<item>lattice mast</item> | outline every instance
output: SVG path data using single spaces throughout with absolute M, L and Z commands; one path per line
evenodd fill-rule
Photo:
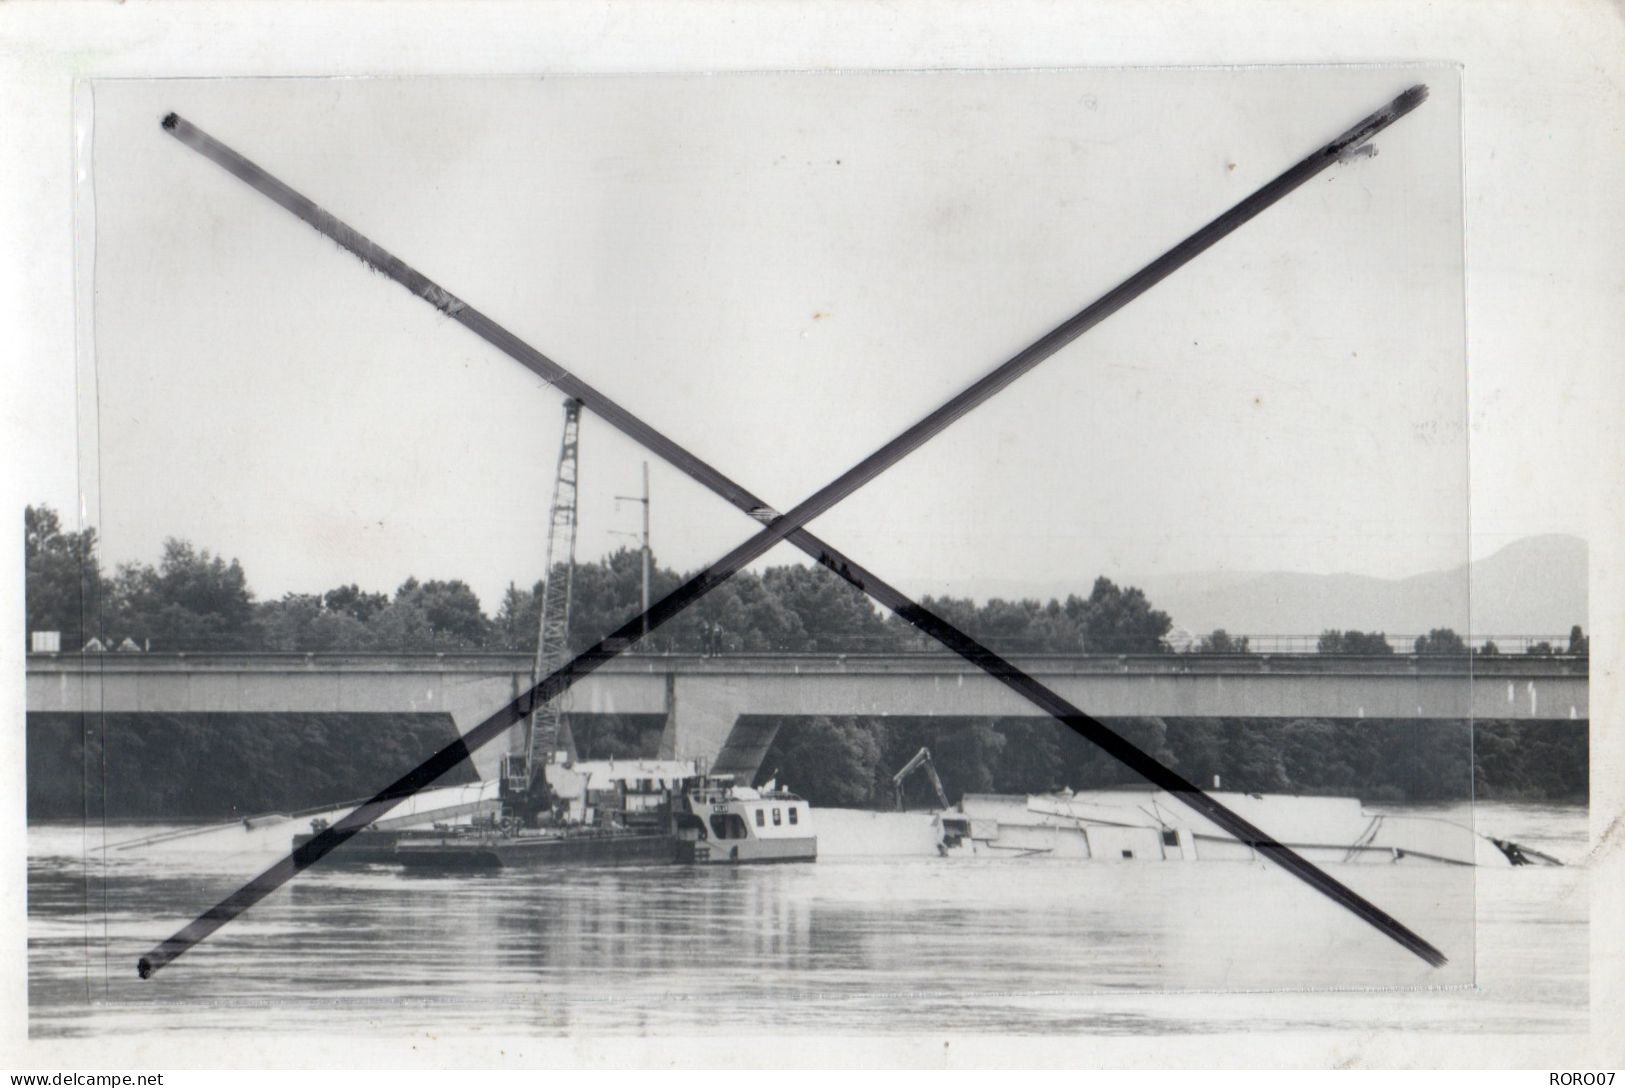
M 553 495 L 533 678 L 533 685 L 563 665 L 569 655 L 569 627 L 577 522 L 578 448 L 581 402 L 570 398 L 564 405 L 564 425 Z M 526 792 L 530 792 L 562 740 L 573 758 L 573 742 L 562 722 L 561 700 L 554 698 L 536 709 L 528 722 L 524 769 Z

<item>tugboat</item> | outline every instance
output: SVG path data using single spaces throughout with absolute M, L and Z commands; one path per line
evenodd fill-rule
M 683 809 L 675 816 L 676 858 L 682 864 L 742 864 L 814 861 L 817 855 L 817 837 L 812 828 L 810 805 L 802 798 L 771 782 L 759 789 L 734 785 L 731 776 L 699 776 L 690 783 L 683 799 Z

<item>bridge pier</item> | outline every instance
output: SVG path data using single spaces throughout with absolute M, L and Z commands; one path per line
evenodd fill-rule
M 777 731 L 777 725 L 749 722 L 746 716 L 752 696 L 739 679 L 718 683 L 716 678 L 686 678 L 668 674 L 666 685 L 666 718 L 660 741 L 659 758 L 705 761 L 716 773 L 732 773 L 747 778 L 754 773 Z

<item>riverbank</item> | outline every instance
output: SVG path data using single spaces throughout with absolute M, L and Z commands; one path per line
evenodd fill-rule
M 188 714 L 28 715 L 27 722 L 28 819 L 231 820 L 256 813 L 302 811 L 371 795 L 456 738 L 453 726 L 444 714 Z M 1584 805 L 1588 795 L 1588 722 L 1441 721 L 1134 718 L 1107 723 L 1143 749 L 1199 785 L 1249 792 L 1352 796 L 1369 803 L 1446 803 L 1471 799 Z M 951 798 L 966 792 L 1021 794 L 1138 784 L 1133 774 L 1053 722 L 1035 719 L 982 720 L 813 718 L 784 720 L 762 766 L 819 807 L 887 809 L 894 803 L 890 777 L 920 746 L 930 746 Z M 659 736 L 638 719 L 605 717 L 576 730 L 587 758 L 638 756 Z M 465 763 L 443 777 L 441 786 L 474 781 L 473 769 Z M 922 805 L 933 799 L 915 791 L 909 801 Z

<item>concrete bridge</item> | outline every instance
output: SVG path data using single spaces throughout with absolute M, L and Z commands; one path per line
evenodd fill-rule
M 1155 654 L 1118 656 L 1028 656 L 1015 659 L 1018 665 L 1095 717 L 1272 717 L 1560 720 L 1589 718 L 1588 663 L 1583 657 L 1511 657 Z M 663 715 L 662 757 L 709 759 L 718 769 L 753 770 L 772 739 L 774 726 L 751 718 L 812 715 L 995 717 L 1041 716 L 1032 705 L 963 660 L 945 653 L 875 655 L 623 655 L 607 663 L 562 697 L 571 714 Z M 520 654 L 33 654 L 26 659 L 28 712 L 285 712 L 446 713 L 464 733 L 529 686 L 531 658 Z M 490 777 L 508 744 L 498 740 L 475 755 L 481 777 Z

